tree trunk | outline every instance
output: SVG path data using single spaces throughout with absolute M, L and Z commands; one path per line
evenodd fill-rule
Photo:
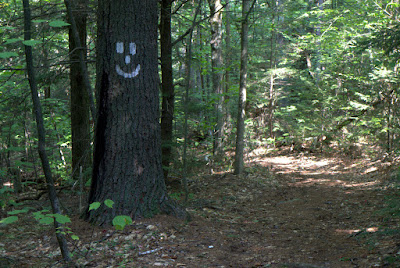
M 90 82 L 88 71 L 86 66 L 84 50 L 82 49 L 78 49 L 77 52 L 79 59 L 80 72 L 82 73 L 83 83 L 85 86 L 85 90 L 87 91 L 87 95 L 89 99 L 89 104 L 90 110 L 94 124 L 96 124 L 96 112 L 92 88 Z M 72 36 L 71 41 L 74 42 L 74 46 L 77 48 L 83 47 L 82 42 L 80 39 L 80 35 L 75 20 L 73 13 L 73 5 L 71 4 L 71 0 L 64 0 L 67 12 L 68 19 L 70 23 L 70 33 Z
M 274 26 L 271 30 L 270 47 L 270 55 L 269 59 L 270 63 L 269 69 L 270 73 L 269 98 L 268 103 L 268 128 L 269 132 L 268 135 L 270 138 L 274 138 L 274 115 L 276 99 L 276 96 L 274 88 L 275 76 L 274 71 L 276 68 L 276 45 L 278 41 L 278 34 L 277 29 L 279 22 L 279 18 L 278 9 L 281 2 L 277 1 L 272 3 L 273 12 L 272 17 L 272 22 Z
M 160 33 L 161 45 L 161 61 L 162 83 L 161 89 L 162 101 L 161 126 L 162 154 L 162 162 L 165 180 L 168 185 L 168 174 L 171 161 L 172 163 L 173 134 L 174 101 L 173 69 L 172 66 L 172 53 L 171 30 L 171 10 L 172 0 L 162 0 L 161 5 Z
M 89 197 L 89 202 L 102 202 L 111 198 L 115 203 L 112 209 L 103 206 L 96 210 L 87 211 L 85 219 L 98 224 L 109 224 L 116 215 L 127 215 L 134 219 L 142 217 L 150 217 L 157 213 L 163 212 L 183 217 L 187 214 L 180 209 L 168 198 L 163 176 L 161 156 L 161 146 L 159 116 L 159 88 L 157 44 L 158 8 L 158 0 L 125 1 L 121 0 L 100 0 L 98 8 L 97 76 L 96 87 L 99 105 L 95 137 L 94 159 L 92 181 Z
M 225 68 L 225 78 L 224 82 L 225 84 L 224 93 L 225 97 L 224 104 L 225 118 L 223 119 L 225 123 L 224 126 L 224 132 L 231 132 L 231 115 L 229 107 L 230 95 L 230 76 L 232 61 L 233 54 L 231 50 L 231 21 L 230 17 L 231 17 L 230 11 L 229 0 L 227 0 L 225 8 L 225 44 L 226 52 L 225 57 L 226 61 Z
M 246 90 L 247 72 L 248 46 L 248 15 L 250 11 L 251 1 L 249 0 L 243 0 L 242 5 L 242 19 L 241 42 L 241 57 L 240 80 L 239 96 L 237 126 L 236 148 L 235 155 L 234 174 L 241 174 L 244 169 L 244 139 L 245 127 L 244 123 L 245 117 Z
M 216 123 L 214 133 L 214 141 L 213 152 L 217 155 L 221 155 L 222 151 L 222 140 L 224 128 L 224 119 L 223 106 L 224 102 L 223 87 L 223 72 L 222 68 L 223 64 L 222 55 L 222 7 L 221 0 L 208 0 L 210 8 L 211 15 L 210 19 L 211 27 L 211 43 L 212 63 L 212 76 L 213 90 L 215 95 L 217 99 L 215 106 L 216 119 Z
M 61 211 L 59 201 L 56 192 L 49 162 L 46 152 L 45 143 L 45 132 L 42 111 L 35 77 L 33 61 L 32 47 L 25 44 L 26 65 L 28 77 L 36 119 L 38 135 L 38 150 L 40 158 L 42 162 L 43 171 L 46 179 L 46 183 L 53 214 L 61 214 Z M 71 261 L 70 255 L 65 237 L 63 234 L 63 226 L 54 219 L 54 225 L 56 232 L 56 236 L 63 258 L 66 263 L 70 263 Z M 24 16 L 24 40 L 31 40 L 31 17 L 29 0 L 23 0 Z
M 86 31 L 86 27 L 88 0 L 75 0 L 75 7 L 72 8 L 72 12 L 80 40 L 80 47 L 77 47 L 73 35 L 72 29 L 69 30 L 69 43 L 70 59 L 71 63 L 70 68 L 71 106 L 71 121 L 72 143 L 72 176 L 75 180 L 79 179 L 79 171 L 81 165 L 85 175 L 87 174 L 86 170 L 91 166 L 91 147 L 90 126 L 89 99 L 88 92 L 85 88 L 83 73 L 80 66 L 80 53 L 84 53 L 84 58 L 86 61 L 86 39 L 87 35 Z

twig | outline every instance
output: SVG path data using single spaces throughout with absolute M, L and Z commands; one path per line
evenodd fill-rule
M 164 248 L 162 247 L 155 249 L 146 251 L 144 252 L 139 252 L 138 255 L 140 256 L 150 254 L 158 251 Z

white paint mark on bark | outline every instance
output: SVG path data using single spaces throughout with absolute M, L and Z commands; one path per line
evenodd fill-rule
M 117 73 L 125 78 L 133 78 L 137 76 L 140 70 L 140 66 L 139 63 L 136 67 L 136 69 L 131 72 L 124 72 L 119 65 L 116 65 L 116 71 Z M 131 63 L 131 56 L 132 55 L 133 57 L 136 53 L 136 44 L 132 42 L 130 43 L 129 44 L 129 52 L 131 55 L 126 55 L 125 56 L 125 64 L 127 65 Z M 116 52 L 120 54 L 124 53 L 124 46 L 123 42 L 117 42 L 116 47 Z
M 133 71 L 129 73 L 124 72 L 120 67 L 119 65 L 116 65 L 116 69 L 117 73 L 125 78 L 133 78 L 137 76 L 140 70 L 140 65 L 137 65 L 136 69 Z
M 118 54 L 119 52 L 121 55 L 124 51 L 124 47 L 122 42 L 117 42 L 116 46 L 116 50 Z
M 135 55 L 136 53 L 136 44 L 134 43 L 130 43 L 130 54 Z

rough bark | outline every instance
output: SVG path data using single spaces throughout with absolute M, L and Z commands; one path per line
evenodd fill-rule
M 80 70 L 82 74 L 83 82 L 85 86 L 85 90 L 87 91 L 88 99 L 89 97 L 90 111 L 95 125 L 96 123 L 96 112 L 94 99 L 93 95 L 93 91 L 91 86 L 88 72 L 85 61 L 84 49 L 80 49 L 76 52 L 78 53 Z M 74 42 L 74 46 L 78 48 L 82 47 L 82 42 L 80 39 L 79 32 L 75 20 L 73 13 L 73 7 L 70 0 L 64 0 L 67 12 L 68 19 L 70 24 L 70 28 L 72 36 L 72 41 Z
M 97 73 L 96 87 L 98 100 L 98 113 L 95 137 L 94 159 L 91 190 L 89 196 L 89 203 L 110 199 L 115 202 L 112 209 L 103 206 L 96 210 L 87 211 L 85 219 L 98 224 L 109 224 L 116 215 L 127 215 L 135 219 L 143 217 L 149 217 L 162 212 L 184 217 L 186 213 L 179 208 L 168 198 L 164 181 L 161 159 L 161 140 L 159 118 L 159 88 L 157 42 L 158 12 L 157 0 L 128 1 L 120 0 L 99 0 L 98 12 Z
M 250 11 L 251 1 L 249 0 L 243 0 L 242 5 L 241 48 L 241 57 L 240 80 L 239 94 L 237 126 L 236 148 L 235 153 L 234 174 L 241 174 L 244 169 L 244 139 L 245 127 L 244 123 L 245 117 L 246 90 L 247 72 L 248 48 L 248 16 Z
M 165 181 L 168 185 L 168 175 L 170 164 L 172 161 L 173 135 L 174 102 L 174 87 L 173 80 L 172 57 L 171 27 L 171 12 L 172 0 L 162 0 L 161 5 L 160 34 L 161 39 L 160 43 L 161 47 L 161 64 L 162 80 L 161 89 L 162 101 L 161 124 L 162 155 L 162 161 Z
M 43 171 L 45 176 L 47 188 L 52 209 L 54 214 L 61 214 L 61 211 L 59 201 L 56 192 L 49 162 L 46 152 L 45 143 L 45 132 L 42 111 L 37 86 L 34 69 L 32 47 L 25 45 L 26 66 L 32 98 L 36 120 L 38 135 L 38 152 L 42 163 Z M 56 237 L 64 260 L 67 264 L 71 264 L 71 259 L 67 244 L 65 237 L 62 233 L 63 227 L 61 224 L 54 220 L 54 225 L 56 232 Z M 31 17 L 29 0 L 23 0 L 24 18 L 24 40 L 31 40 Z
M 72 146 L 72 176 L 76 181 L 80 176 L 79 171 L 81 165 L 84 172 L 91 166 L 91 147 L 90 126 L 89 99 L 88 92 L 85 88 L 83 73 L 80 66 L 80 53 L 84 53 L 84 58 L 86 61 L 86 38 L 87 36 L 86 27 L 88 0 L 75 0 L 75 5 L 72 9 L 72 12 L 80 41 L 80 47 L 78 47 L 73 37 L 72 29 L 69 30 L 69 47 L 71 64 L 70 65 L 70 84 L 71 90 L 70 94 L 71 120 Z
M 220 0 L 208 0 L 210 8 L 211 15 L 210 19 L 211 29 L 211 39 L 210 46 L 211 44 L 212 73 L 212 77 L 213 89 L 214 93 L 218 99 L 215 105 L 216 120 L 216 124 L 214 132 L 214 145 L 213 152 L 217 155 L 221 155 L 222 147 L 222 138 L 224 134 L 224 115 L 223 106 L 224 102 L 223 87 L 223 73 L 222 66 L 223 68 L 222 45 L 222 11 L 223 7 Z

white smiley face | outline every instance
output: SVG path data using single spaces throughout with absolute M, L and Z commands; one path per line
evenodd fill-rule
M 117 73 L 125 78 L 133 78 L 137 76 L 140 70 L 140 66 L 139 63 L 136 67 L 136 69 L 131 72 L 124 72 L 119 65 L 116 65 L 116 71 Z M 132 42 L 133 43 L 129 43 L 129 54 L 127 55 L 125 55 L 125 64 L 127 65 L 131 63 L 131 57 L 133 57 L 136 53 L 136 44 Z M 124 52 L 124 43 L 122 42 L 117 42 L 116 47 L 116 52 L 120 54 L 123 54 Z

